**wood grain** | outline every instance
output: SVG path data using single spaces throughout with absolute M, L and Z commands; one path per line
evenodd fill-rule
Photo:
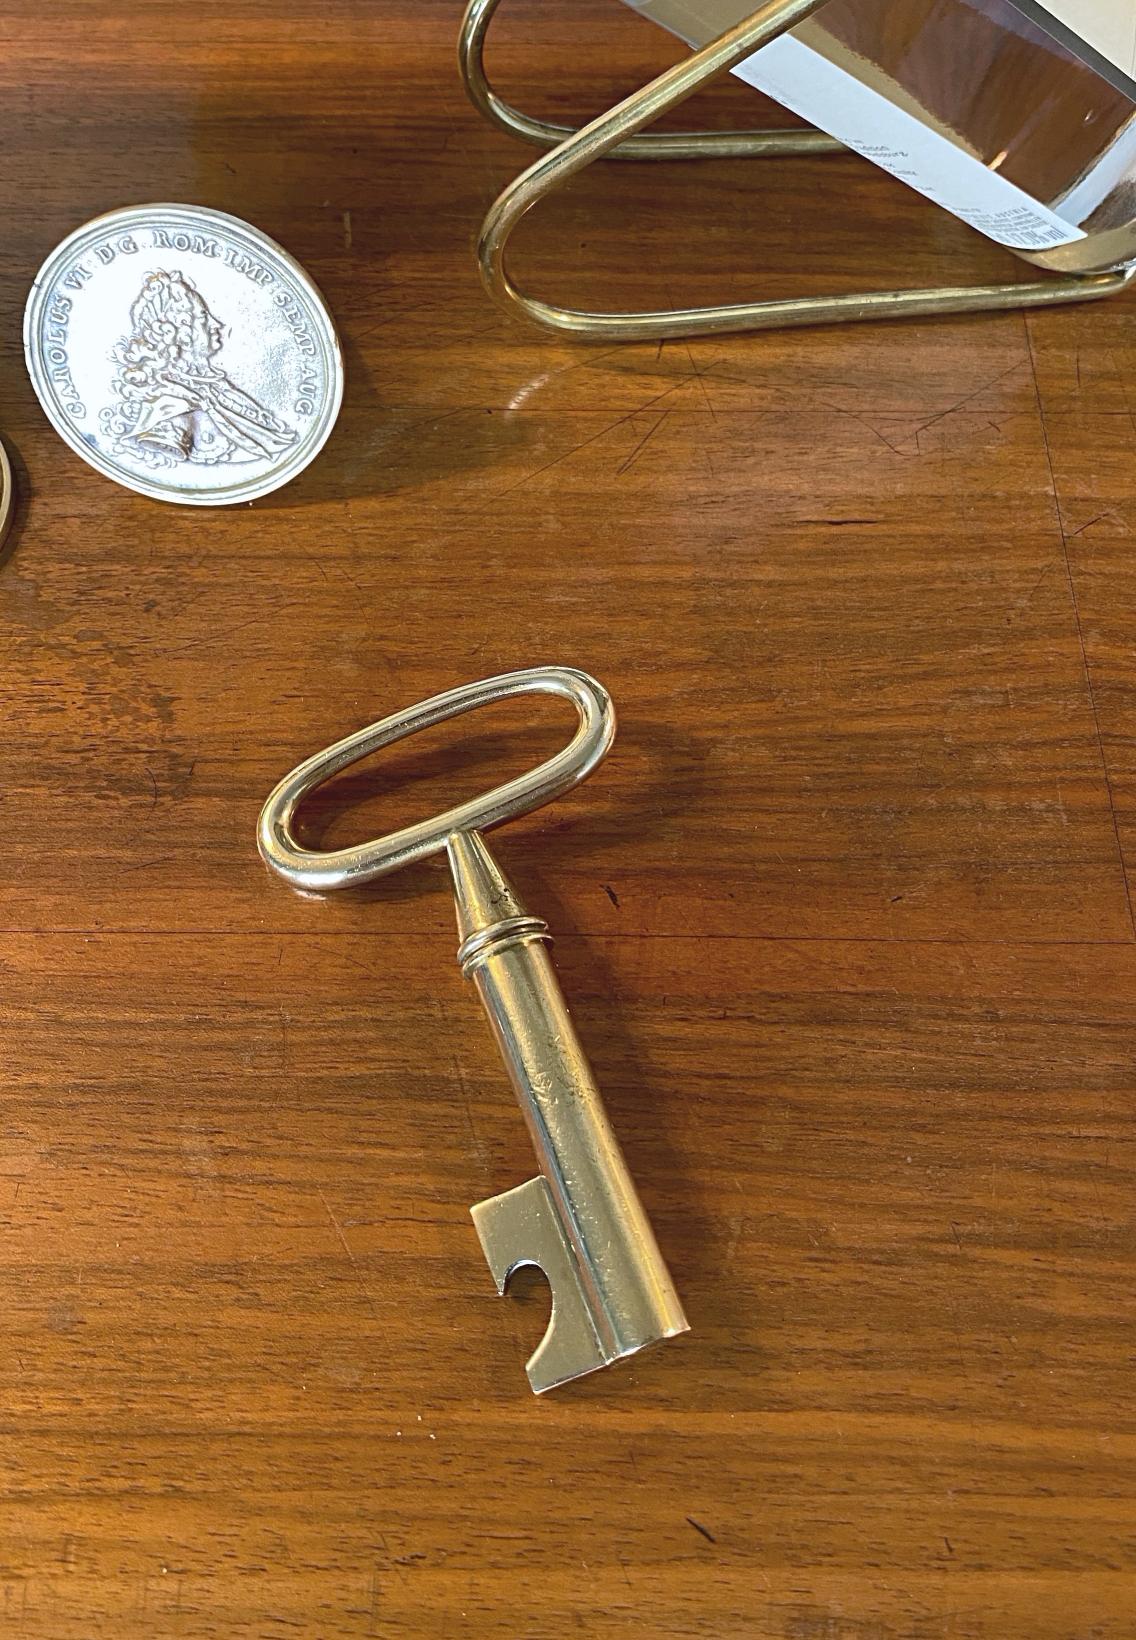
M 527 156 L 466 109 L 452 64 L 458 7 L 435 0 L 200 0 L 191 8 L 43 0 L 6 11 L 1 65 L 0 422 L 21 474 L 22 511 L 0 578 L 4 663 L 0 976 L 4 1095 L 0 1203 L 0 1611 L 4 1635 L 50 1640 L 444 1636 L 449 1640 L 1129 1640 L 1136 1608 L 1133 1152 L 1136 530 L 1133 306 L 588 351 L 515 330 L 480 294 L 471 241 L 488 201 Z M 556 931 L 564 983 L 694 1327 L 686 1339 L 535 1403 L 522 1374 L 547 1312 L 539 1281 L 496 1299 L 466 1209 L 531 1172 L 531 1153 L 474 1001 L 459 979 L 444 871 L 429 865 L 357 898 L 300 899 L 264 876 L 252 840 L 261 800 L 297 758 L 371 718 L 457 682 L 548 659 L 588 667 L 612 689 L 622 717 L 616 753 L 588 788 L 501 836 L 501 856 Z M 121 491 L 78 462 L 44 424 L 20 362 L 19 313 L 36 266 L 62 235 L 99 210 L 153 198 L 196 200 L 246 217 L 281 240 L 317 277 L 344 332 L 350 380 L 342 423 L 321 460 L 293 486 L 257 506 L 191 517 Z M 530 283 L 586 302 L 667 301 L 1013 274 L 1013 260 L 850 157 L 759 166 L 609 166 L 551 205 L 518 247 Z M 610 0 L 555 7 L 518 0 L 494 50 L 494 70 L 525 106 L 572 118 L 599 108 L 673 57 L 675 45 Z M 310 818 L 327 838 L 357 836 L 528 761 L 560 732 L 555 709 L 518 705 L 447 730 L 344 783 Z M 718 87 L 698 111 L 730 124 L 761 112 L 742 87 Z

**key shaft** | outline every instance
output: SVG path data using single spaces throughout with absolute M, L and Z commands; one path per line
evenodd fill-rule
M 541 1170 L 538 1178 L 472 1208 L 473 1219 L 500 1293 L 515 1269 L 526 1263 L 541 1267 L 553 1291 L 553 1311 L 547 1334 L 528 1364 L 529 1381 L 538 1393 L 686 1330 L 687 1321 L 573 1025 L 547 947 L 548 925 L 527 911 L 477 832 L 460 832 L 448 838 L 447 849 L 454 880 L 460 938 L 459 963 L 479 994 L 529 1129 Z

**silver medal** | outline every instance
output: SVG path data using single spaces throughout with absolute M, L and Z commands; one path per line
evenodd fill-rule
M 303 269 L 279 245 L 237 218 L 198 207 L 160 204 L 120 210 L 93 220 L 64 240 L 40 269 L 27 304 L 24 335 L 28 370 L 44 410 L 58 432 L 83 458 L 105 475 L 145 495 L 176 503 L 211 506 L 254 500 L 290 481 L 314 459 L 331 433 L 343 398 L 343 365 L 334 326 L 322 297 Z

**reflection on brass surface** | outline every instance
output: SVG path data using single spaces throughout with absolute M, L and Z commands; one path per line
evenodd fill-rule
M 2 550 L 10 529 L 14 510 L 14 491 L 11 464 L 3 444 L 0 440 L 0 552 Z
M 460 942 L 458 965 L 477 990 L 530 1132 L 540 1169 L 537 1177 L 474 1206 L 471 1214 L 498 1291 L 503 1294 L 514 1271 L 525 1264 L 541 1268 L 552 1290 L 552 1315 L 544 1338 L 527 1365 L 533 1391 L 542 1392 L 687 1330 L 685 1316 L 579 1042 L 547 950 L 548 926 L 525 909 L 479 832 L 546 803 L 585 779 L 608 752 L 615 734 L 614 710 L 608 693 L 589 675 L 570 668 L 537 667 L 453 689 L 362 730 L 302 763 L 277 786 L 262 809 L 257 842 L 265 863 L 299 889 L 330 889 L 368 882 L 433 853 L 445 851 L 452 871 Z M 371 842 L 336 851 L 308 851 L 294 838 L 293 816 L 303 798 L 353 762 L 432 725 L 511 696 L 535 692 L 558 695 L 574 705 L 579 725 L 569 745 L 537 768 L 442 815 Z
M 843 151 L 843 144 L 813 128 L 788 127 L 770 130 L 649 132 L 628 137 L 609 157 L 630 160 L 768 157 L 774 155 L 814 154 Z M 522 112 L 505 101 L 489 82 L 484 61 L 486 37 L 501 0 L 469 0 L 462 20 L 458 48 L 459 67 L 467 95 L 484 117 L 511 135 L 540 148 L 552 148 L 574 135 L 576 128 L 540 119 Z

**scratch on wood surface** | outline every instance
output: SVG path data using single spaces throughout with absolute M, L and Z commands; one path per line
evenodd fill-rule
M 1107 518 L 1114 516 L 1111 511 L 1106 509 L 1091 518 L 1079 528 L 1068 533 L 1067 540 L 1073 540 L 1090 530 L 1093 526 Z
M 654 395 L 643 404 L 610 422 L 597 432 L 582 440 L 532 472 L 524 475 L 504 489 L 493 494 L 488 505 L 492 506 L 517 490 L 527 486 L 570 459 L 575 455 L 604 438 L 689 383 L 694 377 L 686 376 L 663 391 Z
M 377 1567 L 372 1567 L 370 1583 L 370 1595 L 368 1619 L 368 1633 L 373 1636 L 378 1636 L 378 1629 L 381 1595 L 381 1586 Z
M 685 348 L 692 372 L 698 381 L 706 407 L 712 419 L 716 421 L 718 417 L 708 392 L 704 378 L 704 372 L 699 371 L 690 346 L 687 341 Z
M 373 1316 L 378 1320 L 378 1313 L 372 1296 L 363 1277 L 357 1261 L 347 1241 L 339 1221 L 331 1208 L 322 1186 L 317 1186 L 317 1192 L 319 1196 L 342 1249 L 350 1264 L 354 1273 L 360 1290 Z
M 461 1105 L 468 1129 L 475 1156 L 483 1171 L 487 1171 L 490 1159 L 485 1145 L 478 1131 L 473 1116 L 471 1096 L 464 1068 L 457 1053 L 451 1050 L 450 1059 L 455 1079 L 461 1089 Z
M 919 425 L 915 430 L 915 437 L 940 421 L 964 408 L 983 393 L 1017 371 L 1027 367 L 1028 361 L 1021 359 L 985 382 L 978 388 L 944 410 Z
M 666 420 L 670 412 L 662 411 L 655 422 L 642 437 L 631 453 L 620 465 L 617 469 L 617 476 L 621 476 L 631 468 Z

